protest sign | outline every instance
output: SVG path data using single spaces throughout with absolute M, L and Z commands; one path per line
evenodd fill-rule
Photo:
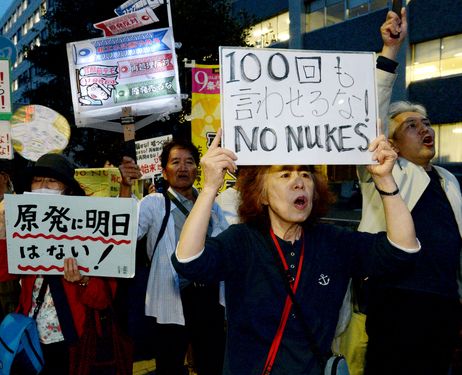
M 127 278 L 133 277 L 135 270 L 135 257 L 137 226 L 137 204 L 135 199 L 98 198 L 56 195 L 30 194 L 19 195 L 7 194 L 5 200 L 8 264 L 9 273 L 30 274 L 63 274 L 64 259 L 72 257 L 77 259 L 80 272 L 84 275 L 110 276 Z
M 10 61 L 4 58 L 0 58 L 0 120 L 9 120 L 12 114 L 11 95 L 11 85 L 10 76 L 11 78 L 10 69 Z
M 13 150 L 11 138 L 11 132 L 10 125 L 9 121 L 1 121 L 0 119 L 0 159 L 13 159 Z
M 79 168 L 75 170 L 75 178 L 84 190 L 87 197 L 118 197 L 119 193 L 121 177 L 120 172 L 118 168 Z M 141 180 L 137 180 L 132 186 L 132 193 L 140 200 L 143 196 L 143 183 Z
M 226 47 L 220 47 L 221 109 L 223 130 L 223 146 L 235 152 L 240 165 L 271 164 L 279 165 L 292 164 L 371 164 L 371 155 L 367 150 L 369 143 L 378 136 L 377 115 L 377 98 L 375 80 L 375 53 L 334 52 Z
M 216 134 L 221 125 L 220 100 L 220 88 L 219 65 L 207 65 L 197 64 L 191 69 L 192 77 L 192 99 L 191 122 L 191 134 L 192 142 L 197 146 L 201 158 L 206 153 Z M 221 191 L 235 184 L 235 176 L 228 171 L 224 178 L 224 183 L 220 190 Z M 201 190 L 203 186 L 203 173 L 199 164 L 195 183 L 195 187 Z
M 98 38 L 79 42 L 67 43 L 67 49 L 70 71 L 71 91 L 76 125 L 93 127 L 106 130 L 122 132 L 122 127 L 117 123 L 107 123 L 107 120 L 120 119 L 123 107 L 130 107 L 133 116 L 146 115 L 158 115 L 153 117 L 151 122 L 161 118 L 170 113 L 181 110 L 181 96 L 178 78 L 178 70 L 174 45 L 173 32 L 171 28 L 166 28 L 103 38 Z
M 167 135 L 159 137 L 137 141 L 135 142 L 137 163 L 140 168 L 142 175 L 142 179 L 152 178 L 156 176 L 160 176 L 162 174 L 162 170 L 160 157 L 164 144 L 172 140 L 172 135 Z
M 120 16 L 116 17 L 94 24 L 94 27 L 103 31 L 104 36 L 110 36 L 123 33 L 155 22 L 160 21 L 159 20 L 151 8 L 146 7 L 135 12 L 130 13 Z
M 14 149 L 23 157 L 32 161 L 37 161 L 39 157 L 47 153 L 59 153 L 63 151 L 69 142 L 71 130 L 68 122 L 61 114 L 47 107 L 39 105 L 29 105 L 20 107 L 16 110 L 11 118 L 11 136 Z
M 117 8 L 114 10 L 116 14 L 120 16 L 126 14 L 131 13 L 144 8 L 147 7 L 151 7 L 149 8 L 154 9 L 162 5 L 166 1 L 162 0 L 128 0 L 122 4 Z

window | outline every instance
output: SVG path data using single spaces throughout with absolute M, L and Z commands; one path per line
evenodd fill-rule
M 452 124 L 431 125 L 435 131 L 435 136 L 436 152 L 434 161 L 442 163 L 449 162 L 462 162 L 462 148 L 459 146 L 462 142 L 462 123 L 456 123 Z
M 369 0 L 348 0 L 348 18 L 352 18 L 365 14 L 369 13 Z
M 28 0 L 23 0 L 22 5 L 23 12 L 24 10 L 25 12 L 28 6 Z
M 40 20 L 40 12 L 41 11 L 37 10 L 34 15 L 34 23 L 38 23 Z
M 333 25 L 338 23 L 344 21 L 345 17 L 345 6 L 344 1 L 332 0 L 327 0 L 326 3 L 326 26 Z
M 453 75 L 462 73 L 462 34 L 457 35 L 449 36 L 444 38 L 418 43 L 412 46 L 412 53 L 411 64 L 407 70 L 409 74 L 409 82 L 432 78 Z
M 325 13 L 324 0 L 317 0 L 308 4 L 308 7 L 306 13 L 306 25 L 307 31 L 311 31 L 325 27 Z
M 40 8 L 40 12 L 42 16 L 46 14 L 47 10 L 47 2 L 46 0 L 42 0 L 42 2 Z
M 326 26 L 333 25 L 342 22 L 346 19 L 350 19 L 356 17 L 381 9 L 391 6 L 391 0 L 315 0 L 306 2 L 306 8 L 305 12 L 306 16 L 306 31 L 308 32 L 322 28 Z
M 12 84 L 12 90 L 13 92 L 18 90 L 19 86 L 18 84 L 18 80 L 17 79 L 13 81 Z
M 267 47 L 274 43 L 288 40 L 290 38 L 289 31 L 289 16 L 288 12 L 282 14 L 263 21 L 251 27 L 249 31 L 249 36 L 247 40 L 248 44 L 254 47 L 261 47 L 259 48 Z

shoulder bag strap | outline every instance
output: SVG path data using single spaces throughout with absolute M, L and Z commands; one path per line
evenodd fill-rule
M 190 212 L 170 191 L 167 191 L 167 194 L 170 199 L 180 210 L 185 216 L 187 218 Z
M 274 244 L 271 242 L 267 236 L 264 236 L 267 242 L 283 280 L 285 288 L 291 301 L 296 315 L 304 330 L 305 334 L 307 338 L 310 349 L 323 369 L 327 360 L 327 355 L 323 354 L 317 343 L 316 339 L 310 328 L 304 319 L 302 311 L 300 306 L 292 289 L 290 282 L 290 278 L 286 272 L 284 266 L 276 249 Z
M 34 310 L 33 317 L 34 321 L 37 317 L 39 312 L 44 301 L 44 298 L 48 284 L 47 278 L 43 277 L 43 281 L 38 295 L 36 299 L 36 306 Z
M 167 196 L 164 192 L 163 197 L 164 195 L 165 205 L 165 214 L 163 218 L 159 232 L 153 250 L 153 255 L 159 243 L 165 232 L 170 213 L 171 205 L 170 198 L 169 200 Z M 152 258 L 151 257 L 150 262 L 151 263 L 152 262 Z

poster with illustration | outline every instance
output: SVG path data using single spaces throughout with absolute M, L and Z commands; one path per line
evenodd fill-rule
M 369 144 L 379 134 L 375 70 L 375 54 L 367 52 L 314 51 L 227 47 L 220 47 L 221 106 L 223 134 L 223 145 L 237 154 L 239 165 L 336 164 L 371 164 L 373 155 L 368 151 Z
M 76 125 L 100 128 L 107 130 L 119 131 L 123 129 L 114 129 L 101 123 L 121 117 L 123 107 L 131 107 L 134 116 L 157 114 L 159 119 L 170 113 L 181 110 L 181 96 L 178 78 L 178 70 L 174 45 L 173 32 L 171 28 L 166 28 L 69 43 L 67 49 L 69 65 L 72 98 Z M 118 125 L 113 123 L 113 127 Z
M 111 276 L 126 278 L 133 277 L 135 270 L 135 257 L 137 226 L 137 203 L 135 199 L 103 198 L 38 194 L 5 194 L 5 202 L 8 266 L 9 273 L 18 274 L 63 274 L 64 258 L 75 257 L 81 273 L 85 275 Z

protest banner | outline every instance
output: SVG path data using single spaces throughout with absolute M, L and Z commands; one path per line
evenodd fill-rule
M 99 38 L 67 44 L 72 98 L 76 125 L 80 127 L 86 126 L 113 131 L 122 132 L 123 130 L 119 123 L 108 122 L 112 119 L 120 119 L 123 107 L 130 107 L 133 116 L 152 115 L 151 122 L 161 118 L 170 113 L 181 110 L 181 96 L 178 78 L 178 70 L 174 45 L 173 32 L 171 28 L 164 28 L 103 38 Z M 137 130 L 141 125 L 135 124 Z
M 11 73 L 10 60 L 5 58 L 0 58 L 0 120 L 9 120 L 12 114 L 11 91 Z
M 87 197 L 118 197 L 119 193 L 121 177 L 120 172 L 118 168 L 77 168 L 75 171 L 75 178 L 79 183 L 84 190 Z M 143 196 L 143 183 L 141 180 L 137 180 L 132 187 L 132 193 L 140 200 Z
M 135 257 L 137 226 L 137 201 L 129 198 L 120 199 L 112 198 L 101 198 L 37 194 L 26 194 L 20 195 L 6 194 L 5 199 L 6 229 L 8 264 L 9 273 L 18 274 L 63 274 L 64 258 L 75 257 L 82 275 L 109 276 L 126 278 L 133 277 L 135 270 Z
M 369 143 L 378 136 L 377 115 L 377 99 L 375 79 L 375 54 L 367 52 L 333 52 L 227 47 L 220 47 L 222 125 L 224 130 L 223 146 L 235 152 L 240 165 L 331 164 L 371 164 L 371 155 L 367 150 Z
M 142 179 L 147 179 L 162 175 L 162 170 L 160 157 L 164 144 L 172 140 L 172 135 L 167 135 L 144 140 L 137 141 L 135 142 L 136 152 L 136 160 L 142 174 Z
M 104 36 L 110 36 L 123 33 L 155 22 L 160 21 L 159 20 L 151 8 L 146 7 L 137 11 L 116 17 L 94 24 L 94 27 L 103 31 Z
M 11 130 L 9 121 L 1 121 L 0 119 L 0 159 L 13 159 L 13 150 L 11 138 Z
M 200 158 L 206 153 L 221 124 L 220 103 L 220 88 L 219 65 L 206 65 L 196 64 L 192 69 L 192 99 L 191 122 L 191 133 L 192 142 L 198 147 Z M 224 184 L 220 190 L 221 191 L 235 184 L 235 177 L 228 172 L 225 176 Z M 195 187 L 201 190 L 202 186 L 203 177 L 201 168 L 198 165 L 198 171 L 195 183 Z

